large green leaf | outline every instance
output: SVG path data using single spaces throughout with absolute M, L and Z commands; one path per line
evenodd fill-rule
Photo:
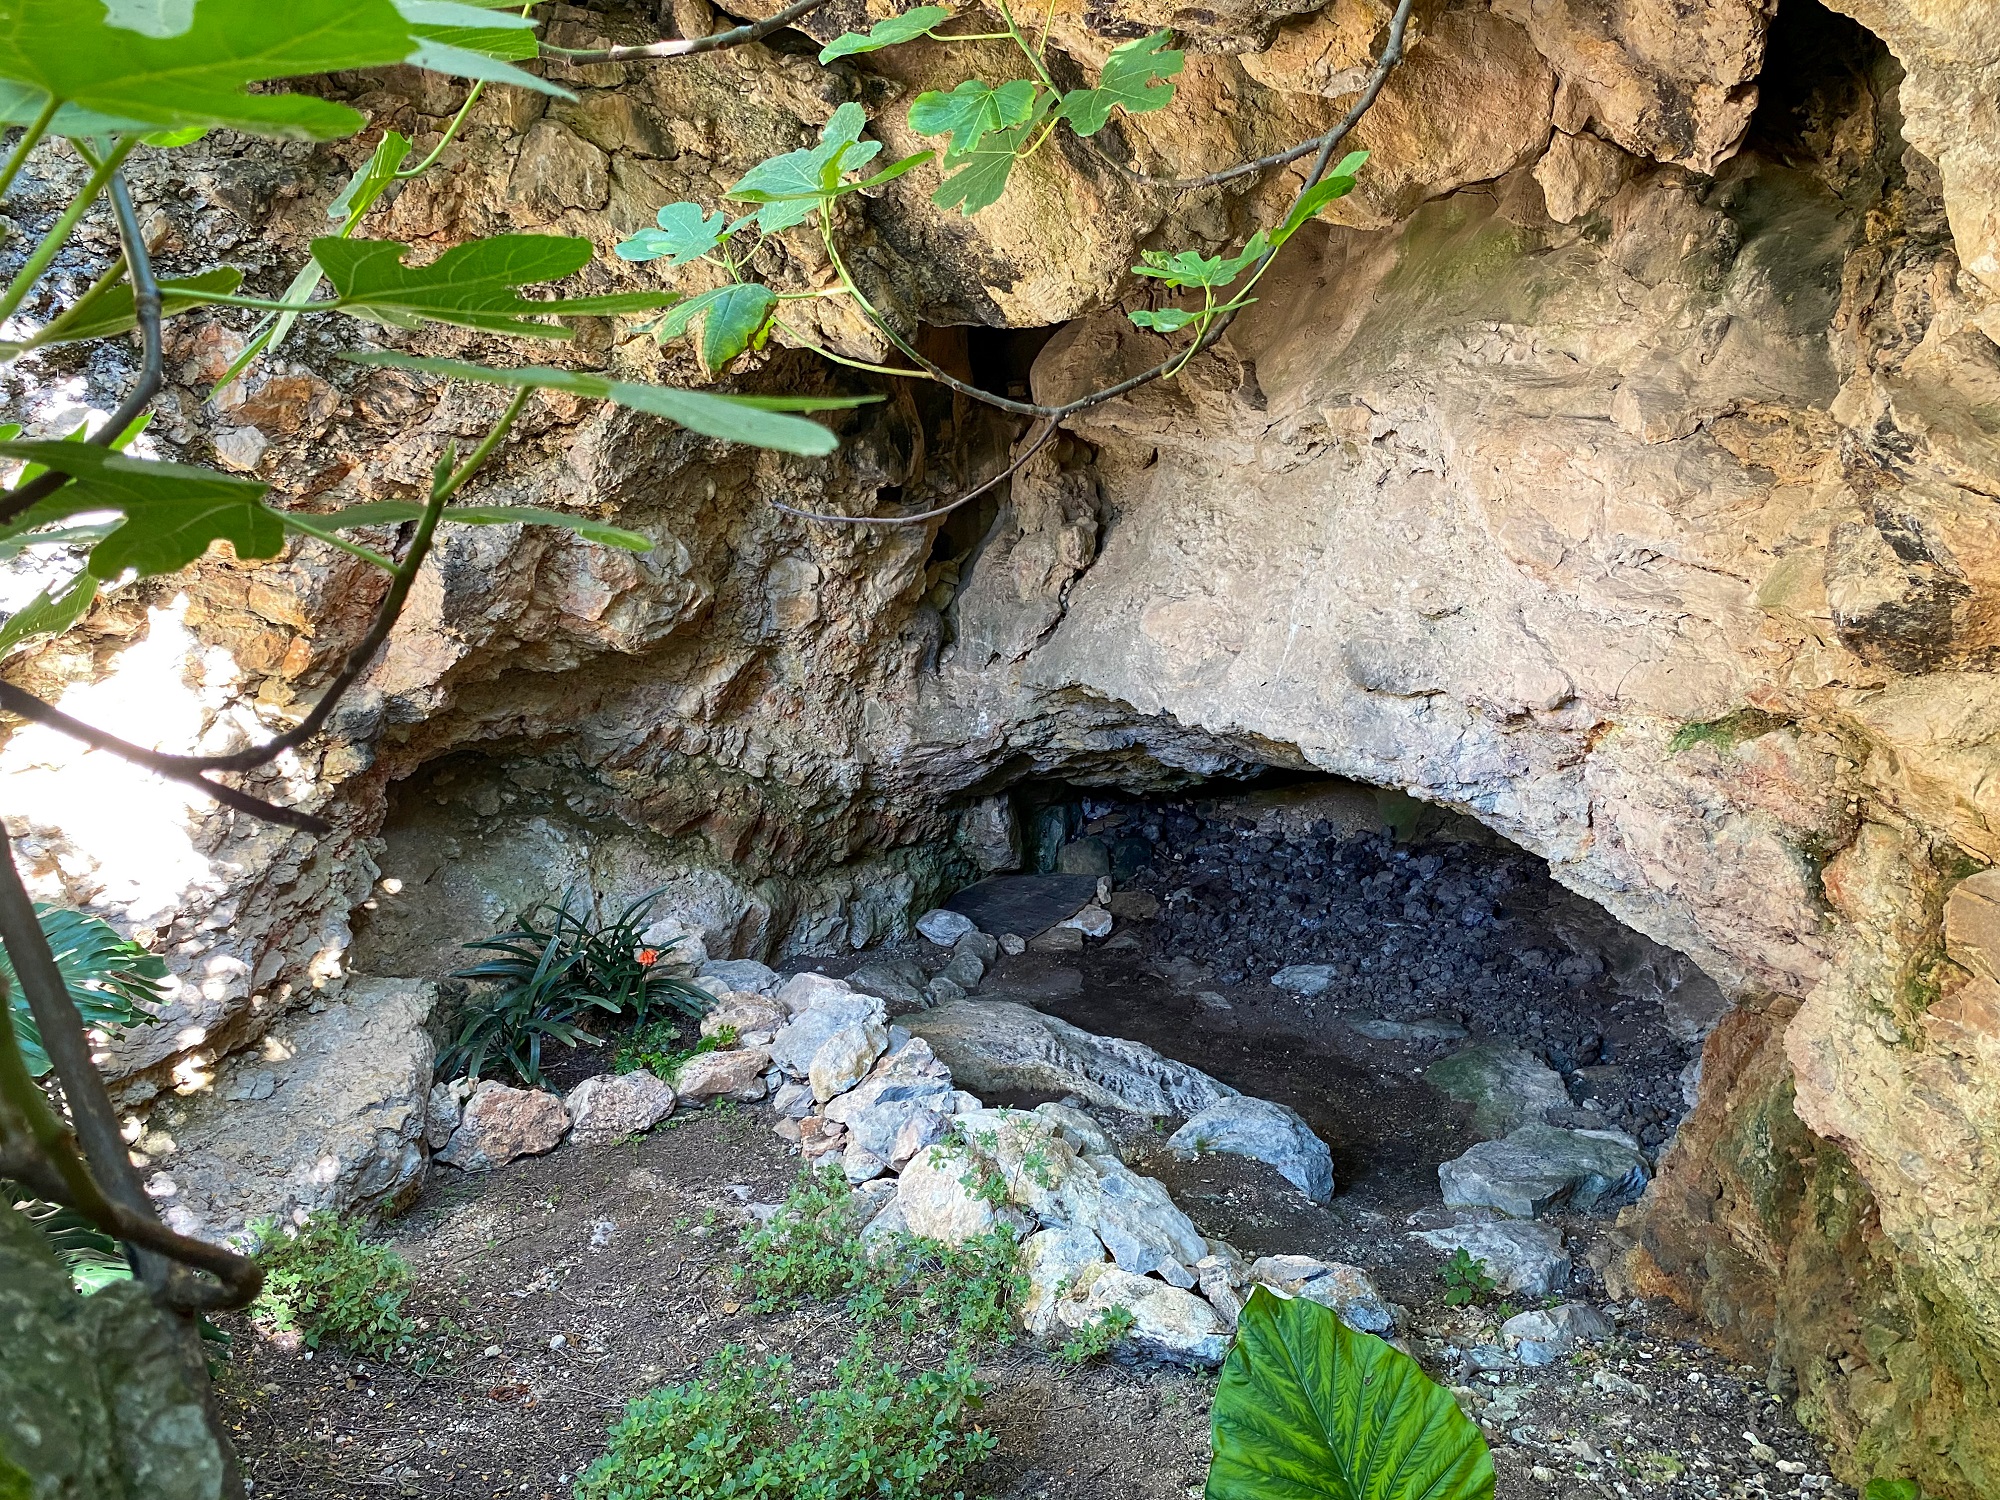
M 964 81 L 949 92 L 928 91 L 918 94 L 908 113 L 910 128 L 926 135 L 949 134 L 946 161 L 955 161 L 975 150 L 987 134 L 1022 125 L 1034 110 L 1039 85 L 1032 79 L 1018 79 L 994 86 L 978 79 Z
M 770 317 L 778 304 L 776 296 L 766 287 L 753 283 L 739 283 L 727 287 L 704 311 L 700 354 L 704 367 L 713 374 L 754 344 L 760 346 Z
M 972 152 L 954 159 L 966 164 L 945 179 L 931 197 L 933 202 L 944 208 L 956 207 L 967 217 L 998 201 L 1004 191 L 1011 171 L 1030 134 L 1037 129 L 1053 105 L 1053 95 L 1039 92 L 1028 119 L 1010 128 L 989 133 Z
M 13 124 L 33 119 L 52 96 L 65 103 L 52 128 L 69 135 L 222 126 L 262 135 L 324 139 L 354 132 L 364 119 L 345 105 L 282 91 L 248 94 L 247 84 L 403 62 L 417 43 L 392 0 L 200 0 L 190 16 L 169 14 L 177 7 L 106 7 L 101 0 L 0 0 L 0 86 L 0 117 Z
M 519 506 L 453 506 L 446 507 L 441 514 L 442 522 L 484 525 L 522 524 L 552 526 L 572 532 L 586 541 L 642 552 L 651 550 L 655 543 L 646 536 L 587 517 L 535 507 Z M 329 513 L 285 512 L 285 525 L 304 534 L 318 536 L 327 532 L 405 523 L 419 519 L 426 509 L 421 503 L 401 501 L 368 502 Z
M 844 33 L 825 46 L 819 54 L 820 64 L 829 63 L 840 57 L 874 51 L 913 40 L 928 33 L 951 18 L 951 11 L 940 5 L 920 5 L 902 14 L 878 22 L 865 33 Z
M 519 286 L 562 278 L 580 269 L 591 258 L 591 242 L 581 238 L 533 235 L 501 235 L 459 244 L 423 267 L 409 267 L 402 262 L 410 247 L 398 242 L 324 236 L 311 242 L 312 255 L 336 290 L 338 308 L 394 326 L 413 327 L 424 319 L 482 330 L 560 339 L 572 337 L 568 328 L 529 315 L 581 316 L 653 310 L 672 305 L 679 297 L 671 292 L 635 292 L 537 302 L 520 296 Z
M 758 227 L 768 234 L 802 223 L 836 190 L 841 176 L 873 159 L 882 149 L 880 142 L 863 142 L 858 139 L 868 120 L 860 105 L 850 102 L 837 107 L 814 147 L 797 150 L 759 162 L 725 195 L 734 200 L 761 204 L 757 214 Z
M 1165 48 L 1172 32 L 1164 30 L 1119 46 L 1108 56 L 1096 88 L 1070 91 L 1061 102 L 1060 117 L 1068 120 L 1079 136 L 1091 136 L 1107 124 L 1115 107 L 1132 114 L 1158 111 L 1173 101 L 1174 85 L 1167 81 L 1182 72 L 1185 59 L 1183 52 Z
M 827 428 L 788 413 L 850 408 L 882 399 L 878 396 L 848 397 L 759 397 L 727 395 L 616 381 L 585 373 L 538 367 L 501 370 L 458 361 L 381 353 L 345 356 L 357 363 L 416 371 L 516 388 L 560 390 L 589 398 L 610 400 L 628 408 L 664 418 L 709 437 L 804 455 L 824 455 L 838 448 L 837 436 Z
M 79 619 L 96 596 L 98 580 L 85 573 L 75 577 L 59 592 L 53 594 L 46 588 L 0 624 L 0 658 L 25 642 L 39 636 L 59 634 Z
M 0 455 L 60 469 L 72 480 L 30 509 L 0 533 L 9 536 L 91 511 L 118 511 L 125 519 L 91 550 L 87 571 L 100 581 L 117 578 L 129 567 L 145 577 L 176 571 L 201 557 L 215 540 L 229 540 L 240 558 L 259 559 L 276 556 L 284 542 L 280 516 L 260 503 L 269 486 L 195 467 L 137 459 L 97 446 L 48 441 L 0 443 Z
M 1332 1310 L 1304 1298 L 1284 1299 L 1258 1287 L 1241 1315 L 1235 1345 L 1224 1365 L 1212 1408 L 1213 1452 L 1205 1500 L 1493 1500 L 1495 1471 L 1484 1438 L 1444 1389 L 1429 1380 L 1413 1360 L 1375 1337 L 1348 1328 Z
M 137 326 L 134 299 L 129 283 L 119 283 L 91 301 L 63 313 L 37 333 L 32 343 L 39 346 L 103 338 L 130 331 Z M 203 293 L 236 291 L 243 279 L 242 271 L 229 267 L 220 267 L 185 278 L 163 280 L 158 283 L 162 296 L 162 315 L 168 317 L 208 302 Z
M 76 911 L 36 902 L 35 913 L 70 996 L 87 1026 L 116 1033 L 126 1026 L 154 1021 L 150 1007 L 166 997 L 162 982 L 169 972 L 164 961 L 119 934 L 105 922 Z M 0 975 L 6 979 L 19 1046 L 31 1074 L 42 1077 L 51 1066 L 40 1044 L 40 1036 L 5 949 L 0 945 Z
M 733 225 L 722 211 L 707 216 L 699 203 L 683 201 L 664 205 L 656 215 L 657 228 L 642 228 L 614 248 L 621 259 L 639 263 L 665 258 L 669 267 L 679 267 L 714 251 L 743 220 Z

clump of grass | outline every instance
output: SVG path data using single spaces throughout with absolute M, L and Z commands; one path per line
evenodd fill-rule
M 355 1224 L 330 1216 L 318 1216 L 301 1227 L 279 1230 L 268 1223 L 252 1226 L 260 1241 L 255 1257 L 266 1273 L 264 1287 L 249 1312 L 252 1318 L 275 1332 L 298 1332 L 310 1348 L 329 1342 L 365 1358 L 386 1361 L 409 1350 L 417 1334 L 416 1325 L 403 1311 L 411 1286 L 411 1272 L 402 1257 L 390 1246 L 365 1241 Z

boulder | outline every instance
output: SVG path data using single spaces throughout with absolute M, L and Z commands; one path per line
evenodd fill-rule
M 467 1171 L 489 1170 L 526 1155 L 542 1154 L 555 1148 L 569 1129 L 570 1120 L 561 1098 L 543 1090 L 513 1088 L 492 1080 L 481 1081 L 465 1104 L 459 1126 L 437 1160 Z
M 1115 1306 L 1131 1311 L 1134 1321 L 1125 1341 L 1136 1351 L 1165 1361 L 1211 1367 L 1219 1365 L 1226 1354 L 1231 1334 L 1214 1308 L 1196 1294 L 1110 1265 L 1095 1269 L 1085 1267 L 1079 1287 L 1056 1304 L 1056 1317 L 1063 1326 L 1074 1331 L 1091 1323 Z
M 1433 1087 L 1473 1107 L 1471 1124 L 1484 1140 L 1498 1139 L 1526 1124 L 1544 1121 L 1549 1110 L 1570 1107 L 1572 1101 L 1562 1079 L 1539 1058 L 1517 1048 L 1493 1044 L 1479 1044 L 1461 1049 L 1425 1070 L 1424 1079 Z
M 841 1027 L 826 1038 L 812 1055 L 807 1074 L 815 1100 L 823 1104 L 857 1084 L 865 1077 L 888 1046 L 887 1030 L 883 1025 L 865 1022 Z
M 973 1191 L 979 1180 L 975 1156 L 962 1142 L 942 1141 L 914 1155 L 903 1168 L 898 1180 L 897 1205 L 910 1232 L 954 1246 L 999 1229 L 1016 1231 L 1026 1226 L 1018 1211 L 1004 1209 Z
M 975 921 L 959 912 L 938 908 L 925 913 L 916 923 L 917 930 L 932 943 L 942 947 L 950 947 L 962 937 L 978 930 Z
M 796 1018 L 779 1031 L 769 1048 L 771 1061 L 790 1076 L 807 1078 L 813 1060 L 822 1045 L 837 1032 L 848 1027 L 887 1028 L 886 1010 L 881 999 L 850 991 L 817 993 L 805 1009 L 793 1012 Z
M 1192 1116 L 1236 1091 L 1196 1069 L 1166 1058 L 1141 1043 L 1101 1037 L 1012 1001 L 966 1000 L 906 1018 L 912 1032 L 928 1041 L 961 1085 L 983 1093 L 1017 1091 L 1075 1095 L 1090 1104 L 1145 1116 Z
M 1094 1232 L 1076 1226 L 1060 1226 L 1039 1231 L 1026 1239 L 1021 1246 L 1019 1266 L 1029 1285 L 1019 1307 L 1020 1318 L 1029 1333 L 1043 1338 L 1058 1328 L 1057 1304 L 1075 1288 L 1086 1269 L 1103 1264 L 1106 1252 Z
M 474 1086 L 467 1080 L 440 1080 L 432 1086 L 428 1094 L 424 1134 L 425 1143 L 433 1152 L 443 1149 L 460 1122 L 464 1102 Z
M 1557 1228 L 1525 1221 L 1487 1221 L 1458 1224 L 1412 1236 L 1446 1255 L 1461 1248 L 1471 1257 L 1482 1262 L 1502 1293 L 1539 1299 L 1565 1288 L 1571 1279 L 1571 1257 Z
M 213 1088 L 155 1110 L 151 1125 L 173 1145 L 153 1159 L 150 1187 L 168 1224 L 180 1232 L 219 1239 L 260 1218 L 395 1211 L 417 1195 L 425 1175 L 427 1119 L 436 1049 L 426 1026 L 437 996 L 434 985 L 404 980 L 355 980 L 333 1004 L 293 1011 L 274 1023 L 261 1048 L 232 1057 L 219 1069 Z
M 999 955 L 1001 945 L 999 939 L 984 932 L 975 930 L 962 936 L 952 944 L 953 958 L 967 957 L 976 958 L 982 968 L 990 968 Z
M 912 1039 L 883 1058 L 865 1080 L 826 1104 L 826 1118 L 849 1129 L 862 1147 L 897 1168 L 944 1134 L 956 1107 L 950 1074 L 923 1039 Z
M 676 1071 L 673 1086 L 681 1099 L 693 1104 L 720 1096 L 749 1102 L 764 1098 L 768 1090 L 763 1076 L 770 1063 L 770 1053 L 764 1049 L 753 1047 L 722 1050 L 698 1055 L 689 1059 Z
M 0 1360 L 0 1491 L 10 1496 L 114 1500 L 209 1500 L 224 1494 L 231 1464 L 227 1444 L 210 1425 L 205 1377 L 192 1325 L 159 1310 L 143 1287 L 129 1280 L 80 1298 L 42 1233 L 5 1201 L 0 1201 L 0 1327 L 5 1329 L 6 1358 Z
M 1502 1323 L 1500 1332 L 1503 1343 L 1523 1366 L 1535 1367 L 1553 1364 L 1560 1356 L 1583 1343 L 1596 1342 L 1611 1336 L 1614 1330 L 1610 1319 L 1597 1309 L 1583 1303 L 1569 1302 L 1552 1309 L 1524 1312 Z
M 1193 1268 L 1202 1296 L 1216 1311 L 1227 1328 L 1234 1330 L 1247 1300 L 1244 1290 L 1248 1283 L 1248 1269 L 1233 1248 L 1220 1242 L 1211 1242 L 1211 1252 L 1196 1262 Z
M 573 1144 L 604 1146 L 644 1132 L 672 1115 L 677 1098 L 672 1086 L 644 1069 L 627 1073 L 597 1075 L 578 1084 L 564 1099 Z
M 1092 902 L 1057 926 L 1064 928 L 1073 928 L 1088 938 L 1099 939 L 1109 936 L 1114 926 L 1114 919 L 1109 911 Z
M 704 1017 L 700 1024 L 700 1034 L 705 1037 L 717 1035 L 732 1029 L 739 1040 L 752 1045 L 764 1045 L 789 1023 L 790 1016 L 774 999 L 745 992 L 732 992 Z
M 1074 1146 L 1060 1138 L 1054 1124 L 1037 1113 L 1003 1109 L 982 1109 L 960 1113 L 953 1122 L 981 1165 L 998 1173 L 1006 1188 L 1008 1202 L 1027 1211 L 1045 1223 L 1091 1223 L 1101 1204 L 1099 1173 L 1080 1159 Z
M 924 991 L 929 977 L 913 960 L 885 958 L 856 968 L 850 976 L 851 986 L 864 993 L 880 997 L 897 1012 L 925 1008 L 929 1003 Z
M 772 994 L 789 1016 L 797 1016 L 825 1001 L 853 994 L 853 987 L 847 981 L 814 972 L 801 972 L 788 978 Z
M 1181 1155 L 1194 1156 L 1212 1152 L 1237 1155 L 1268 1163 L 1312 1201 L 1329 1202 L 1335 1187 L 1330 1150 L 1295 1110 L 1275 1102 L 1239 1094 L 1221 1100 L 1200 1112 L 1169 1138 L 1169 1146 Z
M 1501 1139 L 1482 1142 L 1458 1158 L 1438 1167 L 1445 1202 L 1451 1206 L 1491 1208 L 1517 1218 L 1533 1218 L 1558 1207 L 1584 1211 L 1613 1208 L 1636 1200 L 1650 1175 L 1645 1161 L 1626 1139 L 1612 1132 L 1566 1130 L 1532 1123 Z
M 1324 993 L 1331 985 L 1335 976 L 1333 968 L 1327 965 L 1290 965 L 1272 974 L 1269 981 L 1274 987 L 1306 997 L 1315 997 Z
M 1088 1222 L 1122 1269 L 1140 1275 L 1158 1270 L 1169 1260 L 1190 1268 L 1208 1252 L 1205 1241 L 1188 1217 L 1175 1205 L 1165 1186 L 1155 1179 L 1136 1174 L 1114 1157 L 1101 1156 L 1086 1159 L 1097 1175 L 1098 1201 Z
M 1249 1266 L 1249 1280 L 1285 1297 L 1304 1297 L 1336 1311 L 1349 1326 L 1370 1334 L 1389 1335 L 1394 1331 L 1394 1318 L 1389 1306 L 1366 1273 L 1348 1264 L 1324 1262 L 1301 1254 L 1262 1257 Z
M 700 978 L 718 978 L 732 991 L 771 995 L 782 982 L 777 972 L 761 962 L 746 959 L 724 960 L 711 959 L 700 968 Z
M 1118 1155 L 1110 1136 L 1093 1120 L 1081 1111 L 1057 1102 L 1046 1102 L 1035 1106 L 1033 1112 L 1051 1123 L 1060 1139 L 1065 1140 L 1083 1156 Z
M 949 981 L 968 993 L 976 989 L 984 977 L 986 965 L 977 953 L 966 949 L 963 940 L 954 947 L 953 955 L 939 975 L 939 979 Z
M 811 1113 L 816 1102 L 810 1087 L 806 1084 L 788 1081 L 777 1088 L 770 1096 L 772 1108 L 780 1117 L 795 1120 L 801 1119 Z
M 858 1144 L 850 1133 L 843 1148 L 841 1166 L 846 1180 L 851 1184 L 863 1184 L 882 1177 L 888 1170 L 887 1163 Z

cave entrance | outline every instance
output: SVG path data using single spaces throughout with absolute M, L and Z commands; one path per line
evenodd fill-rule
M 1509 1111 L 1564 1130 L 1616 1132 L 1654 1162 L 1686 1110 L 1700 1035 L 1725 1005 L 1720 990 L 1688 960 L 1637 933 L 1553 880 L 1545 861 L 1465 817 L 1402 795 L 1335 778 L 1272 769 L 1253 779 L 1198 783 L 1163 797 L 1053 781 L 1020 783 L 1008 794 L 1024 870 L 1110 878 L 1115 929 L 1099 941 L 1053 930 L 995 965 L 976 998 L 1017 1000 L 1099 1035 L 1134 1039 L 1247 1093 L 1294 1108 L 1332 1148 L 1341 1204 L 1401 1219 L 1439 1205 L 1439 1165 L 1504 1132 L 1492 1122 Z M 1295 1241 L 1299 1226 L 1268 1234 L 1231 1218 L 1230 1203 L 1265 1221 L 1287 1212 L 1274 1198 L 1243 1193 L 1229 1159 L 1214 1156 L 1183 1167 L 1155 1163 L 1176 1189 L 1210 1201 L 1220 1236 Z M 1438 1065 L 1473 1048 L 1503 1049 L 1520 1060 L 1522 1097 L 1477 1101 L 1440 1092 Z

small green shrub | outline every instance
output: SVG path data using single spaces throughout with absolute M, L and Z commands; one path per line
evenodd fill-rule
M 857 1337 L 824 1389 L 800 1391 L 791 1361 L 782 1355 L 754 1362 L 741 1346 L 728 1346 L 706 1363 L 700 1380 L 661 1388 L 633 1400 L 610 1431 L 608 1450 L 578 1479 L 575 1500 L 720 1500 L 772 1495 L 790 1500 L 920 1500 L 947 1495 L 961 1476 L 993 1451 L 997 1439 L 969 1422 L 985 1391 L 966 1358 L 956 1353 L 937 1371 L 910 1371 L 880 1358 L 866 1334 Z
M 614 1055 L 613 1070 L 620 1074 L 642 1069 L 670 1082 L 681 1066 L 696 1056 L 735 1046 L 737 1039 L 736 1029 L 727 1025 L 714 1034 L 697 1038 L 691 1045 L 681 1047 L 682 1022 L 663 1018 L 649 1022 L 637 1028 L 617 1049 Z
M 1456 1249 L 1440 1269 L 1439 1275 L 1446 1287 L 1444 1301 L 1451 1306 L 1463 1306 L 1485 1301 L 1497 1290 L 1497 1284 L 1491 1275 L 1487 1262 L 1471 1255 L 1461 1246 Z
M 1129 1308 L 1114 1305 L 1073 1332 L 1057 1352 L 1057 1358 L 1066 1365 L 1077 1366 L 1105 1357 L 1132 1329 L 1136 1318 Z
M 256 1258 L 267 1274 L 263 1289 L 250 1311 L 252 1318 L 277 1331 L 299 1331 L 309 1348 L 330 1342 L 360 1356 L 384 1362 L 410 1347 L 417 1327 L 402 1311 L 412 1283 L 408 1265 L 391 1246 L 366 1242 L 354 1224 L 324 1215 L 299 1228 L 276 1231 L 268 1223 L 252 1226 L 260 1238 Z
M 802 1168 L 778 1213 L 743 1237 L 743 1258 L 736 1271 L 737 1284 L 749 1293 L 751 1310 L 765 1314 L 811 1301 L 828 1302 L 857 1291 L 867 1281 L 868 1267 L 850 1190 L 837 1164 Z

